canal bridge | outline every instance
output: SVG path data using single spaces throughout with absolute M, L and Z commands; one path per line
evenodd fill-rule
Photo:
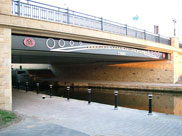
M 2 69 L 0 73 L 0 108 L 10 110 L 12 109 L 11 67 L 12 63 L 20 63 L 51 64 L 52 68 L 57 74 L 61 81 L 68 81 L 72 82 L 81 80 L 84 81 L 92 80 L 97 81 L 108 81 L 131 82 L 165 83 L 181 83 L 181 79 L 182 71 L 180 70 L 182 66 L 182 50 L 177 37 L 173 37 L 169 38 L 143 30 L 131 27 L 127 25 L 121 24 L 104 19 L 71 10 L 45 4 L 34 1 L 30 1 L 0 0 L 1 5 L 0 6 L 0 46 L 1 48 L 0 53 L 1 57 L 0 62 L 0 68 Z

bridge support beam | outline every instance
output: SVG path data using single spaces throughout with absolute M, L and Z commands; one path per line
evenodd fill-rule
M 0 109 L 2 109 L 11 111 L 12 109 L 12 95 L 11 78 L 11 29 L 3 26 L 0 26 Z M 11 0 L 0 0 L 0 14 L 11 14 Z

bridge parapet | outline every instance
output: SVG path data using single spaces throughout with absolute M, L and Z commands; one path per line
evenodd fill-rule
M 15 15 L 38 19 L 43 20 L 73 25 L 87 28 L 99 30 L 107 32 L 109 32 L 126 36 L 128 36 L 143 39 L 160 43 L 171 45 L 171 43 L 170 38 L 169 38 L 152 33 L 148 32 L 145 30 L 143 30 L 129 26 L 125 24 L 122 24 L 108 20 L 94 16 L 86 14 L 71 10 L 58 7 L 38 2 L 34 1 L 28 1 L 24 0 L 24 2 L 19 0 L 12 0 L 12 14 Z

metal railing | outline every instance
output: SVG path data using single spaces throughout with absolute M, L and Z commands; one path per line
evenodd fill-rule
M 36 1 L 29 1 L 23 0 L 25 1 L 16 0 L 12 0 L 12 14 L 14 15 L 21 16 L 43 20 L 55 22 L 68 24 L 88 28 L 105 31 L 105 32 L 109 32 L 126 36 L 128 36 L 143 39 L 161 43 L 169 45 L 171 45 L 171 43 L 170 38 L 151 33 L 141 29 L 136 28 L 123 24 L 118 23 L 94 16 L 82 13 L 75 11 L 46 4 L 41 3 Z
M 179 48 L 182 48 L 182 42 L 179 43 Z

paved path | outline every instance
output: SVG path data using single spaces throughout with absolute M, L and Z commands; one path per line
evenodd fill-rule
M 148 115 L 146 111 L 124 108 L 120 106 L 118 110 L 114 110 L 113 106 L 95 103 L 88 105 L 86 101 L 82 101 L 76 100 L 71 99 L 69 102 L 64 98 L 55 97 L 51 98 L 41 99 L 41 95 L 37 95 L 31 92 L 26 93 L 22 91 L 14 91 L 13 95 L 14 111 L 20 114 L 26 115 L 24 120 L 19 123 L 9 127 L 0 131 L 0 136 L 37 136 L 41 134 L 43 136 L 83 136 L 89 135 L 92 136 L 182 136 L 182 116 L 169 115 L 160 113 L 153 113 L 153 115 Z
M 20 123 L 9 127 L 10 128 L 4 129 L 0 132 L 0 136 L 90 136 L 88 135 L 83 133 L 75 130 L 63 127 L 60 125 L 53 123 L 41 120 L 35 119 L 37 118 L 28 117 L 26 116 Z

